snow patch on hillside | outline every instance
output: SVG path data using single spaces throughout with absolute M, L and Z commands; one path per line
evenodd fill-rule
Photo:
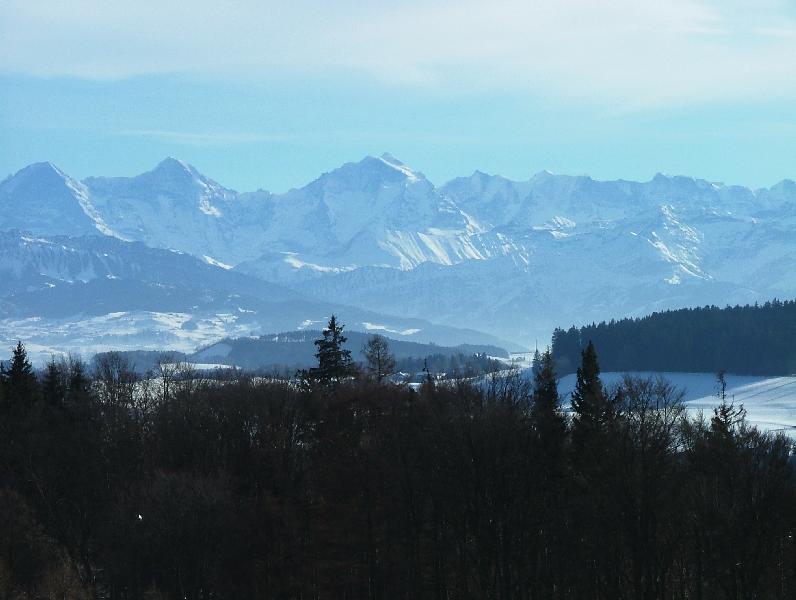
M 401 330 L 392 329 L 384 325 L 376 324 L 368 322 L 362 322 L 362 326 L 368 331 L 382 331 L 387 333 L 391 333 L 403 336 L 409 336 L 414 335 L 421 332 L 423 330 L 416 328 L 412 328 Z
M 215 259 L 207 255 L 203 255 L 204 260 L 209 264 L 226 270 L 230 270 L 234 268 L 233 266 L 222 262 Z
M 378 158 L 380 161 L 404 175 L 405 175 L 408 180 L 415 183 L 419 178 L 412 170 L 389 154 L 385 154 Z
M 122 239 L 119 235 L 108 226 L 99 212 L 92 204 L 89 197 L 88 191 L 84 185 L 73 180 L 64 174 L 63 174 L 66 186 L 73 192 L 83 212 L 93 221 L 94 225 L 99 232 L 105 235 Z
M 727 383 L 726 398 L 736 404 L 743 404 L 749 421 L 763 430 L 770 431 L 781 431 L 796 438 L 796 376 L 781 377 L 761 376 L 750 376 L 727 374 L 725 378 Z M 642 372 L 629 375 L 643 377 L 662 377 L 679 389 L 684 391 L 684 404 L 691 415 L 696 416 L 701 410 L 707 419 L 711 418 L 713 408 L 720 404 L 717 395 L 716 375 L 712 373 L 656 373 Z M 576 376 L 572 374 L 561 379 L 559 383 L 559 392 L 565 405 L 569 404 L 571 394 L 575 387 Z M 607 372 L 600 375 L 605 385 L 610 388 L 620 383 L 625 374 L 614 372 Z

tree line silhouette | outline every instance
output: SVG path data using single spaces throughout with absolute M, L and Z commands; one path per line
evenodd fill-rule
M 429 376 L 419 388 L 388 383 L 381 361 L 355 375 L 339 346 L 343 328 L 335 323 L 318 343 L 319 366 L 290 382 L 230 373 L 228 380 L 209 380 L 167 364 L 154 377 L 140 378 L 122 354 L 106 354 L 90 368 L 74 358 L 54 361 L 37 374 L 20 343 L 0 379 L 0 598 L 214 599 L 219 598 L 498 598 L 502 599 L 583 598 L 683 599 L 792 598 L 796 595 L 796 483 L 789 439 L 759 431 L 745 421 L 743 409 L 717 397 L 718 409 L 708 418 L 687 418 L 678 391 L 663 379 L 627 379 L 613 390 L 603 385 L 594 344 L 581 351 L 571 408 L 559 399 L 553 355 L 545 351 L 531 380 L 514 371 L 476 380 L 439 383 Z M 370 348 L 383 361 L 388 348 Z
M 752 375 L 784 375 L 796 373 L 796 301 L 774 300 L 763 304 L 728 307 L 709 306 L 659 312 L 645 317 L 613 320 L 566 330 L 559 328 L 553 334 L 552 347 L 555 360 L 561 374 L 573 373 L 579 363 L 581 351 L 590 340 L 600 349 L 601 363 L 606 371 L 713 372 L 724 370 L 730 373 Z

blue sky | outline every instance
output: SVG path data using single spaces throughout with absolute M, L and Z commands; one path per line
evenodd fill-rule
M 51 160 L 74 176 L 132 174 L 147 170 L 167 155 L 184 159 L 223 184 L 241 190 L 263 188 L 278 191 L 305 184 L 321 172 L 366 155 L 390 152 L 439 183 L 477 169 L 523 179 L 542 169 L 605 178 L 649 179 L 658 171 L 756 186 L 770 185 L 796 173 L 796 3 L 780 1 L 631 0 L 545 0 L 358 2 L 253 2 L 181 2 L 72 0 L 68 2 L 6 0 L 0 7 L 0 177 L 37 160 Z

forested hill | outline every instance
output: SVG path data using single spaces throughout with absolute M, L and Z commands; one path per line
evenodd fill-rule
M 259 337 L 227 338 L 202 349 L 189 356 L 189 360 L 227 364 L 234 365 L 248 370 L 271 369 L 276 367 L 305 368 L 315 365 L 317 348 L 313 342 L 322 336 L 321 330 L 303 330 L 265 335 Z M 388 338 L 390 350 L 398 360 L 413 358 L 420 360 L 418 370 L 422 369 L 424 358 L 437 355 L 447 358 L 461 355 L 468 357 L 477 354 L 508 358 L 508 352 L 504 349 L 496 346 L 481 344 L 463 344 L 456 346 L 441 346 Z M 355 360 L 361 360 L 361 349 L 373 334 L 346 329 L 344 347 L 352 351 Z
M 264 335 L 257 337 L 225 338 L 190 354 L 175 352 L 149 351 L 141 350 L 119 352 L 132 369 L 141 375 L 156 369 L 158 362 L 184 361 L 235 366 L 247 371 L 284 372 L 293 373 L 298 369 L 308 368 L 317 364 L 315 340 L 323 336 L 321 330 L 303 330 Z M 390 351 L 397 360 L 397 370 L 420 372 L 426 363 L 433 372 L 466 370 L 468 366 L 484 367 L 490 357 L 508 358 L 508 352 L 503 348 L 486 344 L 465 344 L 450 346 L 413 342 L 388 338 Z M 361 350 L 373 334 L 346 330 L 344 347 L 351 351 L 355 362 L 362 361 Z M 103 358 L 108 353 L 99 353 L 98 357 Z
M 725 307 L 710 306 L 661 312 L 644 317 L 605 322 L 567 330 L 556 329 L 553 335 L 553 352 L 559 375 L 573 373 L 580 362 L 581 349 L 591 340 L 597 349 L 602 371 L 654 371 L 715 372 L 722 370 L 733 373 L 755 375 L 782 375 L 796 373 L 796 302 L 775 300 L 761 305 Z

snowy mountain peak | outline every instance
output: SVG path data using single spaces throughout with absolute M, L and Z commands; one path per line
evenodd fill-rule
M 770 193 L 785 195 L 796 196 L 796 182 L 790 179 L 784 179 L 776 184 L 770 188 Z
M 25 173 L 45 174 L 51 172 L 65 178 L 64 172 L 51 162 L 48 161 L 34 163 L 25 167 L 19 171 L 20 174 Z
M 483 186 L 487 185 L 491 182 L 495 181 L 499 181 L 503 182 L 509 180 L 500 175 L 494 175 L 484 172 L 480 170 L 475 170 L 467 179 L 474 185 L 478 185 Z
M 149 174 L 155 175 L 170 180 L 178 180 L 205 179 L 195 168 L 181 160 L 171 157 L 167 157 L 160 162 Z
M 420 177 L 402 162 L 388 153 L 381 154 L 380 160 L 390 167 L 404 175 L 408 180 L 413 182 L 418 180 Z
M 711 194 L 724 188 L 724 184 L 719 184 L 702 179 L 698 179 L 691 176 L 677 175 L 669 176 L 662 173 L 657 173 L 650 182 L 650 189 L 656 191 L 669 193 L 678 195 L 691 201 L 707 194 Z
M 141 241 L 152 246 L 186 251 L 197 256 L 207 255 L 218 256 L 220 244 L 229 251 L 232 245 L 224 240 L 232 238 L 227 229 L 228 224 L 219 222 L 239 195 L 235 192 L 227 189 L 198 172 L 194 167 L 180 160 L 169 157 L 160 162 L 154 169 L 133 177 L 97 177 L 85 179 L 83 183 L 93 204 L 111 229 L 121 238 Z
M 48 235 L 68 234 L 83 235 L 100 233 L 114 237 L 114 232 L 108 227 L 93 205 L 85 186 L 67 175 L 56 166 L 49 162 L 42 162 L 27 166 L 0 184 L 0 204 L 6 214 L 3 224 L 3 229 L 17 229 Z
M 339 168 L 331 172 L 332 174 L 339 173 L 349 175 L 382 178 L 398 181 L 417 181 L 424 178 L 422 174 L 414 171 L 402 161 L 389 153 L 384 153 L 378 157 L 372 156 L 367 156 L 357 163 L 347 163 Z
M 13 175 L 7 178 L 3 183 L 4 186 L 9 185 L 17 186 L 20 185 L 34 185 L 40 188 L 53 184 L 57 185 L 61 185 L 70 178 L 61 170 L 57 166 L 50 162 L 36 162 L 21 169 Z
M 303 188 L 294 192 L 309 193 L 313 195 L 338 194 L 351 192 L 366 193 L 372 196 L 380 193 L 385 187 L 401 189 L 410 184 L 421 183 L 430 188 L 434 188 L 422 174 L 415 172 L 399 160 L 387 153 L 379 157 L 368 156 L 356 163 L 349 162 L 323 175 Z
M 381 153 L 380 159 L 390 164 L 394 165 L 405 166 L 404 163 L 388 152 Z
M 154 168 L 139 175 L 131 177 L 89 177 L 83 181 L 91 189 L 104 190 L 109 187 L 117 189 L 124 188 L 128 191 L 135 189 L 140 193 L 144 188 L 149 193 L 165 192 L 182 196 L 190 196 L 199 193 L 212 192 L 220 194 L 231 192 L 219 184 L 202 174 L 193 166 L 179 159 L 168 157 L 157 164 Z
M 531 181 L 542 181 L 550 179 L 556 176 L 551 172 L 551 171 L 544 169 L 532 175 Z

